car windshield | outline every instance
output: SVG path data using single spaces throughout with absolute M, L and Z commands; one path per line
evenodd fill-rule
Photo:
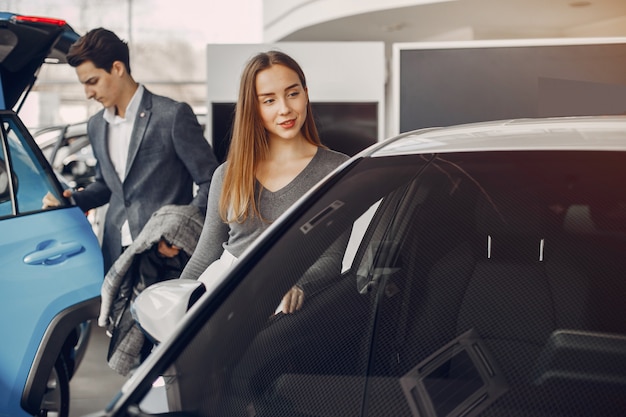
M 202 416 L 259 415 L 333 416 L 620 415 L 626 407 L 626 310 L 624 306 L 626 258 L 626 194 L 624 190 L 626 153 L 581 151 L 504 151 L 365 158 L 311 196 L 309 205 L 295 206 L 288 220 L 277 225 L 271 237 L 247 253 L 222 287 L 195 305 L 187 326 L 157 363 L 152 376 L 163 375 L 167 386 L 167 410 Z M 276 312 L 284 292 L 307 277 L 314 283 L 300 311 L 287 315 Z M 140 406 L 150 413 L 150 402 L 144 398 Z

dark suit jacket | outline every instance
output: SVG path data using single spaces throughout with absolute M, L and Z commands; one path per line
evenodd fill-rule
M 136 238 L 152 214 L 161 207 L 168 204 L 184 205 L 192 204 L 198 207 L 205 213 L 210 181 L 218 163 L 211 147 L 204 137 L 202 129 L 189 105 L 153 94 L 145 89 L 137 114 L 131 139 L 125 179 L 121 181 L 113 166 L 108 150 L 108 124 L 103 117 L 103 109 L 88 121 L 88 133 L 97 162 L 95 181 L 82 191 L 74 193 L 74 198 L 79 207 L 85 211 L 109 203 L 105 220 L 102 247 L 105 273 L 121 253 L 121 243 L 120 228 L 128 218 L 131 235 Z M 198 186 L 197 195 L 193 196 L 194 182 Z

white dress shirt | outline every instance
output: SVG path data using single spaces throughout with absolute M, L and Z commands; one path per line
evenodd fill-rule
M 110 107 L 105 109 L 103 116 L 105 120 L 109 125 L 108 134 L 108 147 L 109 155 L 116 171 L 121 181 L 124 182 L 127 167 L 129 148 L 135 120 L 144 91 L 144 87 L 140 84 L 128 105 L 125 112 L 125 117 L 121 117 L 115 113 L 115 107 Z M 120 231 L 121 235 L 121 242 L 123 247 L 130 245 L 133 241 L 127 219 L 122 226 Z

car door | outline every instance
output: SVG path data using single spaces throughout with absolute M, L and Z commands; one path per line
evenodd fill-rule
M 290 210 L 249 250 L 216 288 L 196 303 L 174 335 L 156 348 L 164 355 L 152 354 L 137 371 L 128 385 L 107 415 L 126 416 L 137 412 L 138 406 L 145 414 L 169 412 L 173 415 L 362 416 L 369 412 L 363 408 L 369 391 L 398 382 L 369 374 L 372 342 L 377 332 L 375 326 L 379 296 L 377 283 L 397 270 L 392 256 L 395 250 L 394 234 L 402 225 L 393 226 L 394 214 L 404 195 L 404 185 L 426 162 L 416 156 L 409 164 L 377 159 L 354 164 L 309 196 L 306 203 Z M 315 288 L 310 285 L 302 309 L 294 314 L 276 312 L 286 290 L 304 278 L 315 278 Z M 384 175 L 386 168 L 393 170 L 393 175 Z
M 5 403 L 9 409 L 8 415 L 22 415 L 19 401 L 25 386 L 41 392 L 44 388 L 36 380 L 36 375 L 40 370 L 46 379 L 51 367 L 59 352 L 52 352 L 52 362 L 46 359 L 46 349 L 59 350 L 64 341 L 56 341 L 54 324 L 67 323 L 69 327 L 77 324 L 62 320 L 86 300 L 98 300 L 103 274 L 102 256 L 97 240 L 83 212 L 61 196 L 62 188 L 26 129 L 12 111 L 0 111 L 1 126 L 0 147 L 0 266 L 0 318 L 3 337 L 10 343 L 0 343 L 0 415 Z M 50 191 L 62 202 L 60 208 L 42 209 L 42 197 Z M 59 336 L 67 337 L 67 332 L 60 332 Z M 33 365 L 37 357 L 40 362 Z

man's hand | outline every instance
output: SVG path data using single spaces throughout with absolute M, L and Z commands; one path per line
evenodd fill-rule
M 56 207 L 60 206 L 60 202 L 51 192 L 47 192 L 45 196 L 43 197 L 42 202 L 42 209 L 44 209 L 52 207 Z M 63 192 L 63 196 L 67 198 L 71 196 L 72 194 L 71 190 L 64 190 Z M 67 192 L 68 194 L 65 193 Z
M 304 291 L 300 288 L 294 285 L 284 296 L 281 303 L 281 309 L 282 313 L 286 314 L 290 314 L 300 310 L 303 305 L 304 299 Z
M 42 201 L 42 209 L 46 209 L 52 207 L 56 207 L 60 205 L 59 201 L 51 192 L 47 192 L 43 198 Z
M 168 258 L 172 258 L 178 255 L 180 250 L 181 249 L 174 245 L 170 245 L 165 239 L 161 238 L 161 239 L 158 243 L 158 250 L 159 254 L 163 256 Z
M 50 192 L 46 192 L 48 193 L 43 197 L 42 202 L 42 209 L 44 209 L 52 207 L 57 207 L 61 204 L 59 200 Z M 65 189 L 62 195 L 66 198 L 70 198 L 73 194 L 73 190 L 69 189 Z M 82 188 L 78 190 L 82 190 Z

